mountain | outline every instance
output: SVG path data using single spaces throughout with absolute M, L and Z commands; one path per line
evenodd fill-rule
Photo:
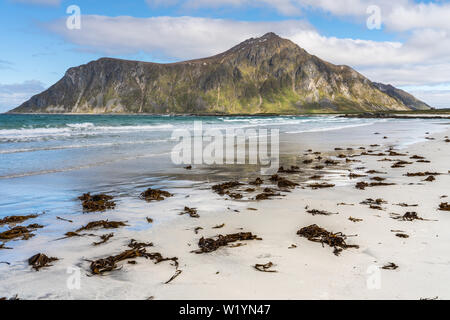
M 392 87 L 372 82 L 348 66 L 330 64 L 307 52 L 289 40 L 281 38 L 273 33 L 268 33 L 261 37 L 249 39 L 223 53 L 207 58 L 168 64 L 162 64 L 104 58 L 68 70 L 62 79 L 45 91 L 33 97 L 10 112 L 19 113 L 156 113 L 160 114 L 177 113 L 219 113 L 234 114 L 374 111 L 424 109 L 430 107 L 405 92 Z
M 380 83 L 373 83 L 380 91 L 384 92 L 390 96 L 395 98 L 401 101 L 408 107 L 413 110 L 428 110 L 432 108 L 429 105 L 419 100 L 412 95 L 403 90 L 396 88 L 389 84 L 387 85 Z

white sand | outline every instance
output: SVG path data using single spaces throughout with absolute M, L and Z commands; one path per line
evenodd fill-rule
M 370 181 L 366 178 L 352 180 L 349 185 L 343 176 L 335 188 L 315 190 L 298 188 L 284 198 L 255 202 L 242 202 L 226 200 L 208 190 L 198 191 L 211 196 L 209 200 L 196 200 L 193 196 L 175 201 L 189 201 L 190 206 L 199 208 L 200 219 L 193 219 L 186 215 L 164 222 L 164 215 L 176 215 L 179 211 L 166 209 L 172 199 L 148 205 L 143 212 L 140 202 L 121 203 L 118 209 L 106 216 L 111 220 L 124 220 L 149 216 L 155 220 L 154 228 L 138 232 L 132 226 L 116 230 L 97 231 L 98 235 L 115 231 L 115 237 L 108 243 L 98 247 L 90 245 L 99 239 L 90 237 L 54 241 L 44 233 L 20 247 L 21 255 L 10 266 L 0 263 L 0 295 L 9 297 L 17 294 L 22 299 L 145 299 L 152 296 L 156 299 L 412 299 L 429 298 L 450 299 L 450 213 L 437 210 L 439 203 L 450 201 L 450 198 L 440 199 L 444 195 L 450 196 L 449 157 L 450 144 L 443 141 L 448 132 L 435 135 L 436 139 L 412 145 L 401 151 L 424 156 L 432 163 L 415 163 L 404 168 L 391 169 L 392 162 L 378 162 L 382 157 L 359 157 L 364 162 L 354 164 L 389 173 L 381 175 L 397 185 L 368 188 L 359 191 L 354 186 L 357 181 Z M 160 252 L 167 257 L 178 256 L 182 274 L 169 284 L 163 284 L 174 274 L 174 268 L 167 262 L 156 265 L 142 258 L 136 259 L 137 265 L 122 264 L 124 268 L 101 276 L 89 276 L 89 263 L 83 260 L 99 258 L 124 251 L 130 238 L 154 242 L 155 246 L 149 252 Z M 315 223 L 330 231 L 358 236 L 348 238 L 347 243 L 360 245 L 359 249 L 349 248 L 336 257 L 331 248 L 300 237 L 295 233 L 301 228 Z M 198 238 L 249 230 L 264 239 L 260 241 L 243 241 L 247 245 L 237 248 L 222 248 L 212 253 L 198 254 L 189 251 L 197 249 Z M 62 258 L 51 267 L 38 272 L 32 271 L 23 258 L 44 250 L 47 255 Z M 67 267 L 79 266 L 81 271 L 81 288 L 69 290 L 66 284 L 68 278 Z M 444 172 L 433 182 L 421 182 L 425 178 L 402 176 L 407 172 L 427 171 Z M 392 219 L 390 213 L 403 214 L 408 211 L 416 211 L 422 218 L 438 221 L 401 221 Z M 373 210 L 359 203 L 367 198 L 382 198 L 389 203 L 381 205 L 385 210 Z M 258 272 L 252 266 L 256 263 L 263 263 L 274 262 L 277 273 Z M 340 213 L 332 216 L 313 216 L 307 213 L 304 206 Z M 94 219 L 85 215 L 72 226 L 64 221 L 57 222 L 72 229 Z M 395 270 L 383 270 L 378 268 L 392 261 L 400 267 Z M 406 239 L 398 238 L 392 230 L 402 230 L 411 237 Z M 407 208 L 394 205 L 402 202 L 420 206 Z M 198 226 L 205 228 L 196 235 L 192 229 Z M 223 222 L 226 226 L 219 230 L 211 228 Z M 364 220 L 360 222 L 348 221 L 350 216 Z M 7 256 L 4 249 L 0 254 L 0 262 Z M 341 201 L 355 206 L 338 206 Z M 412 161 L 408 157 L 389 157 Z M 257 208 L 257 211 L 246 210 L 247 207 Z M 378 152 L 387 148 L 372 148 Z M 288 249 L 294 243 L 298 248 Z

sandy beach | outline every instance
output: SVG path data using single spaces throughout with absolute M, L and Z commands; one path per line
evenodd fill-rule
M 5 242 L 5 247 L 14 242 L 14 248 L 0 250 L 0 297 L 17 297 L 24 299 L 356 299 L 450 299 L 450 256 L 448 252 L 450 217 L 448 211 L 439 210 L 439 203 L 450 202 L 449 151 L 449 128 L 426 136 L 423 141 L 399 147 L 395 142 L 374 135 L 372 146 L 356 139 L 352 145 L 338 144 L 331 140 L 311 149 L 297 150 L 280 164 L 285 167 L 300 166 L 292 172 L 280 172 L 278 176 L 299 184 L 294 188 L 280 188 L 267 176 L 261 177 L 265 183 L 257 187 L 248 184 L 258 176 L 242 180 L 243 185 L 231 188 L 232 192 L 242 194 L 243 198 L 238 200 L 216 193 L 210 188 L 218 182 L 197 181 L 193 184 L 187 184 L 183 193 L 180 186 L 161 188 L 174 194 L 161 201 L 146 202 L 135 196 L 124 201 L 117 199 L 117 208 L 103 213 L 79 214 L 67 221 L 55 218 L 51 225 L 37 231 L 35 237 L 26 241 Z M 155 264 L 153 260 L 139 257 L 118 262 L 118 269 L 94 276 L 90 269 L 90 261 L 118 254 L 127 249 L 131 239 L 154 244 L 144 250 L 169 258 L 176 257 L 179 267 L 174 267 L 174 259 Z M 345 248 L 336 256 L 333 247 L 309 240 L 297 234 L 300 229 L 314 224 L 338 235 L 346 235 L 345 244 L 360 246 Z M 248 231 L 262 239 L 232 242 L 211 252 L 195 253 L 200 239 Z M 109 230 L 89 230 L 85 236 L 56 240 L 55 230 L 63 237 L 64 232 L 77 230 L 89 222 L 101 219 L 124 222 L 127 226 Z M 38 252 L 60 259 L 37 272 L 28 265 L 27 259 Z M 282 195 L 259 201 L 253 199 L 268 187 Z M 354 187 L 358 182 L 377 183 L 377 177 L 384 183 L 394 184 L 383 186 L 366 186 L 364 190 Z M 100 235 L 114 233 L 112 239 L 100 245 L 92 245 Z M 196 209 L 199 217 L 182 214 L 184 206 Z M 411 221 L 402 217 L 408 212 L 416 212 L 419 219 Z M 327 188 L 311 188 L 312 183 L 327 183 L 335 186 Z M 257 270 L 254 265 L 267 265 L 270 261 L 273 265 L 264 272 Z M 306 212 L 314 209 L 332 214 L 314 214 Z M 427 172 L 424 176 L 409 176 L 405 174 Z M 392 168 L 400 159 L 406 163 Z M 432 175 L 435 181 L 423 181 Z M 350 178 L 350 173 L 362 176 Z M 34 223 L 30 219 L 24 225 Z M 164 283 L 176 275 L 170 283 Z M 368 173 L 372 169 L 379 173 Z

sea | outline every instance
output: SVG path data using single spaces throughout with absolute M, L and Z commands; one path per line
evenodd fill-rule
M 127 115 L 32 115 L 0 114 L 0 218 L 5 216 L 46 212 L 47 216 L 69 217 L 80 213 L 81 207 L 77 197 L 86 192 L 96 193 L 105 192 L 113 194 L 120 199 L 135 198 L 148 187 L 159 187 L 173 190 L 178 188 L 187 194 L 192 193 L 190 188 L 210 188 L 205 183 L 253 176 L 260 173 L 257 166 L 239 164 L 222 166 L 194 165 L 192 170 L 186 170 L 182 164 L 175 164 L 171 158 L 171 152 L 178 142 L 172 135 L 179 129 L 192 131 L 196 122 L 202 124 L 203 130 L 212 129 L 222 131 L 244 129 L 279 130 L 281 164 L 289 165 L 289 160 L 295 159 L 308 149 L 321 151 L 338 147 L 356 147 L 360 145 L 375 143 L 389 144 L 400 148 L 412 143 L 423 141 L 427 135 L 444 130 L 449 120 L 423 119 L 369 119 L 347 118 L 331 115 L 302 116 L 183 116 Z

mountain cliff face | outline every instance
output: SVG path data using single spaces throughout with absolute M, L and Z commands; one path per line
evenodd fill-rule
M 310 54 L 289 40 L 283 39 L 272 33 L 268 33 L 261 38 L 249 39 L 221 54 L 207 58 L 169 64 L 161 64 L 104 58 L 68 70 L 63 78 L 47 90 L 33 97 L 11 112 L 24 113 L 222 113 L 230 114 L 280 113 L 407 110 L 429 108 L 426 104 L 403 92 L 399 94 L 398 88 L 387 89 L 383 85 L 372 82 L 348 66 L 338 66 L 324 61 Z

